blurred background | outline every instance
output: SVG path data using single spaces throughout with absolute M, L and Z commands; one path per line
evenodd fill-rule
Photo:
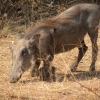
M 14 32 L 20 30 L 19 26 L 20 27 L 21 27 L 21 31 L 22 29 L 23 31 L 29 27 L 33 25 L 37 22 L 41 20 L 49 18 L 58 14 L 65 10 L 71 6 L 78 3 L 93 3 L 100 4 L 100 0 L 0 0 L 0 30 L 4 29 L 5 27 L 7 30 L 14 31 Z M 24 30 L 21 26 L 23 26 L 24 24 Z

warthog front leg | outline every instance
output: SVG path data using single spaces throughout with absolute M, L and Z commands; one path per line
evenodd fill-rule
M 81 43 L 82 46 L 79 48 L 77 49 L 79 49 L 79 53 L 77 58 L 76 61 L 72 64 L 71 69 L 72 72 L 76 71 L 79 61 L 80 62 L 88 48 L 85 44 L 84 39 Z
M 39 76 L 39 72 L 38 69 L 40 65 L 40 60 L 36 60 L 32 66 L 31 73 L 31 75 L 32 77 Z
M 55 78 L 55 68 L 51 66 L 53 65 L 51 64 L 53 60 L 53 57 L 50 55 L 49 54 L 46 58 L 45 60 L 44 58 L 44 66 L 39 69 L 39 72 L 40 80 L 44 81 L 49 79 L 53 79 L 54 82 Z
M 49 79 L 53 80 L 54 82 L 55 80 L 55 67 L 50 67 L 49 71 L 46 67 L 47 67 L 47 65 L 45 66 L 40 68 L 39 71 L 40 80 L 45 81 Z

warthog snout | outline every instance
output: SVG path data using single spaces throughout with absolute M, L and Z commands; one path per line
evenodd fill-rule
M 10 77 L 12 76 L 9 77 L 10 83 L 14 83 L 18 81 L 21 77 L 21 75 L 20 75 L 16 77 Z
M 21 69 L 20 70 L 16 70 L 16 72 L 12 70 L 10 71 L 9 75 L 9 79 L 11 83 L 15 83 L 16 82 L 21 78 L 22 74 L 23 73 Z

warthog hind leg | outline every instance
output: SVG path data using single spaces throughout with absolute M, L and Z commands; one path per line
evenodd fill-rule
M 72 64 L 71 69 L 72 72 L 75 72 L 77 68 L 79 62 L 80 62 L 88 48 L 85 44 L 84 39 L 81 43 L 82 46 L 79 48 L 77 49 L 79 49 L 79 53 L 77 58 L 75 62 Z
M 98 33 L 98 28 L 93 28 L 95 29 L 90 29 L 88 32 L 89 35 L 92 43 L 92 60 L 89 71 L 91 72 L 95 71 L 95 63 L 97 59 L 98 49 L 97 43 Z

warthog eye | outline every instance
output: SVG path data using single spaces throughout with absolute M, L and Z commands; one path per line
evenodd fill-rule
M 22 56 L 27 54 L 28 52 L 27 48 L 23 48 L 21 51 L 21 54 Z

